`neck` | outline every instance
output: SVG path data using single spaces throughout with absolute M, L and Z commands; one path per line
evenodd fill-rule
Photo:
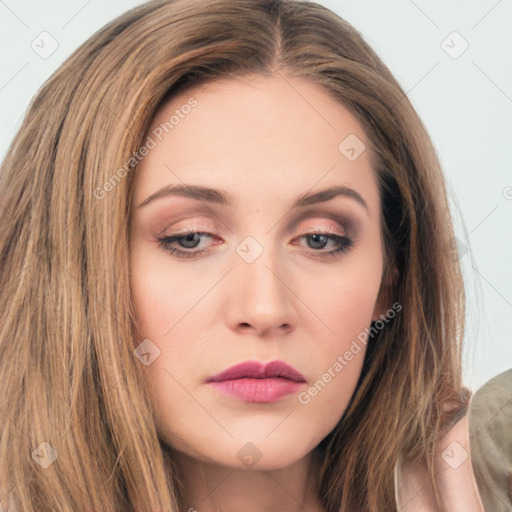
M 316 496 L 313 482 L 310 476 L 313 459 L 311 453 L 289 466 L 283 468 L 263 470 L 228 467 L 198 460 L 187 455 L 178 453 L 178 464 L 183 485 L 183 505 L 188 512 L 218 512 L 222 510 L 244 510 L 244 512 L 268 512 L 278 510 L 285 512 L 325 512 Z

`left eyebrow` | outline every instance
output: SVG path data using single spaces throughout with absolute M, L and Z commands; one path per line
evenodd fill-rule
M 354 189 L 344 186 L 339 185 L 324 189 L 320 191 L 312 193 L 306 193 L 299 196 L 292 206 L 292 208 L 309 206 L 309 205 L 328 201 L 338 196 L 342 196 L 350 198 L 354 200 L 364 207 L 369 215 L 369 208 L 366 202 L 360 194 Z
M 163 197 L 172 196 L 179 196 L 186 197 L 206 202 L 227 206 L 233 206 L 233 198 L 227 191 L 223 190 L 194 185 L 179 185 L 171 184 L 161 188 L 144 200 L 137 208 L 142 207 L 155 200 Z M 328 201 L 338 196 L 343 196 L 354 200 L 360 204 L 369 214 L 369 208 L 366 202 L 359 193 L 355 190 L 346 186 L 338 185 L 321 190 L 313 193 L 307 192 L 299 196 L 292 205 L 292 208 L 298 208 Z

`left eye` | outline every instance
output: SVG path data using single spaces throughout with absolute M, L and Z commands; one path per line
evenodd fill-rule
M 353 241 L 346 236 L 334 233 L 313 232 L 299 236 L 297 239 L 307 239 L 312 242 L 308 245 L 315 257 L 325 258 L 334 257 L 346 251 L 353 246 Z M 202 237 L 212 238 L 214 234 L 209 232 L 187 232 L 182 234 L 176 234 L 157 239 L 160 245 L 171 254 L 179 258 L 193 258 L 200 254 L 209 251 L 205 249 L 191 251 L 199 246 Z M 319 252 L 330 242 L 334 243 L 334 250 Z M 177 242 L 180 248 L 173 246 Z
M 324 249 L 328 242 L 333 242 L 335 248 L 329 251 L 323 251 L 321 252 L 317 250 L 313 251 L 314 256 L 323 259 L 339 257 L 345 252 L 353 246 L 353 240 L 345 235 L 334 233 L 324 233 L 320 231 L 314 231 L 316 232 L 304 234 L 298 237 L 298 239 L 305 238 L 312 241 L 313 249 Z M 307 245 L 311 248 L 311 244 Z

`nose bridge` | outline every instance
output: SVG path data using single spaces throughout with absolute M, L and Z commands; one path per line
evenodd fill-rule
M 230 309 L 232 313 L 231 320 L 234 328 L 243 324 L 246 328 L 249 324 L 261 334 L 270 330 L 282 328 L 288 329 L 294 325 L 296 320 L 292 294 L 288 286 L 284 268 L 281 264 L 279 251 L 271 244 L 272 236 L 255 238 L 249 235 L 236 248 L 236 260 L 235 271 L 232 277 L 232 289 Z

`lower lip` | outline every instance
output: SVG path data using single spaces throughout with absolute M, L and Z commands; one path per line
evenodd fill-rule
M 274 402 L 288 395 L 297 391 L 301 387 L 302 383 L 283 378 L 242 378 L 217 382 L 209 382 L 210 385 L 220 392 L 249 402 L 268 403 Z

